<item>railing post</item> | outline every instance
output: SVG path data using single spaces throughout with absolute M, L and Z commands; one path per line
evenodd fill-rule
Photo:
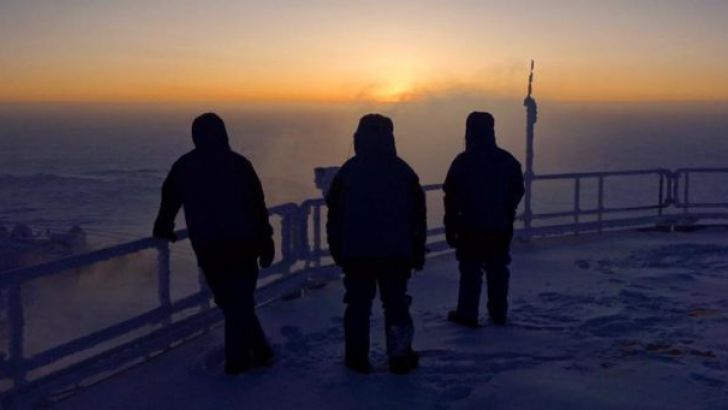
M 574 181 L 575 185 L 574 186 L 574 225 L 575 223 L 574 230 L 575 234 L 579 234 L 580 212 L 580 185 L 581 177 L 576 177 Z
M 9 331 L 9 362 L 12 367 L 12 375 L 14 387 L 20 387 L 26 383 L 26 371 L 24 361 L 24 326 L 25 324 L 24 317 L 21 285 L 17 284 L 10 287 L 8 293 L 8 309 Z
M 664 174 L 660 173 L 659 178 L 659 183 L 658 204 L 658 216 L 662 217 L 664 202 L 663 204 L 664 183 Z
M 679 190 L 681 173 L 678 171 L 679 172 L 675 172 L 672 176 L 673 183 L 672 190 L 672 198 L 673 202 L 676 207 L 679 207 L 681 202 L 680 199 Z
M 314 218 L 313 222 L 314 226 L 314 248 L 315 262 L 314 266 L 319 267 L 321 260 L 321 207 L 317 205 L 314 211 Z
M 297 258 L 304 260 L 306 269 L 308 268 L 311 257 L 311 248 L 309 242 L 309 222 L 308 220 L 310 212 L 310 207 L 308 202 L 304 202 L 301 206 L 298 215 L 298 222 L 297 243 L 296 247 L 298 251 Z
M 604 202 L 604 176 L 600 175 L 598 178 L 598 200 L 597 206 L 598 214 L 597 212 L 598 224 L 598 232 L 602 232 L 603 228 L 602 227 L 603 216 Z
M 295 224 L 292 223 L 293 216 L 290 211 L 286 211 L 283 215 L 281 222 L 281 244 L 280 246 L 282 259 L 285 265 L 289 266 L 293 264 L 291 252 L 291 248 L 292 238 L 294 234 L 293 230 Z
M 171 322 L 171 290 L 170 279 L 171 275 L 170 260 L 170 251 L 169 242 L 165 240 L 160 240 L 157 244 L 157 256 L 158 284 L 157 288 L 159 304 L 161 309 L 165 316 L 164 325 L 169 325 Z
M 531 235 L 532 221 L 532 189 L 533 171 L 527 170 L 524 174 L 524 185 L 525 187 L 524 204 L 523 220 L 524 226 L 524 234 L 526 239 L 530 239 Z
M 682 203 L 683 209 L 683 213 L 686 214 L 689 212 L 689 188 L 690 178 L 689 172 L 685 171 L 684 174 L 683 199 Z
M 304 209 L 303 205 L 296 204 L 294 212 L 291 216 L 290 223 L 291 226 L 290 231 L 290 239 L 291 265 L 295 264 L 300 260 L 305 258 L 305 253 L 304 249 L 305 243 L 303 236 L 306 232 L 304 228 L 306 221 L 304 214 Z
M 666 170 L 667 189 L 666 190 L 665 206 L 666 208 L 671 206 L 675 204 L 675 191 L 677 183 L 678 173 L 670 170 Z

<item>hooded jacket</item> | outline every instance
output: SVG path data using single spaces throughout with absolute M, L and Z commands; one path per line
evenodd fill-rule
M 183 207 L 190 240 L 198 258 L 199 265 L 205 270 L 235 269 L 251 259 L 257 258 L 265 251 L 269 252 L 272 241 L 272 229 L 269 223 L 268 214 L 260 181 L 252 165 L 246 158 L 230 149 L 227 136 L 222 124 L 222 131 L 196 130 L 193 124 L 193 140 L 195 149 L 179 158 L 174 164 L 163 184 L 161 205 L 154 227 L 155 236 L 168 237 L 174 228 L 174 220 L 179 208 Z
M 326 198 L 328 209 L 327 234 L 330 251 L 336 262 L 346 270 L 348 266 L 371 262 L 384 262 L 412 268 L 421 268 L 424 261 L 426 233 L 426 220 L 425 197 L 417 176 L 407 163 L 397 156 L 390 120 L 386 117 L 378 116 L 368 124 L 364 119 L 354 136 L 355 155 L 340 168 L 333 180 Z
M 486 124 L 471 124 L 470 117 L 466 134 L 466 149 L 453 160 L 443 186 L 445 213 L 444 220 L 448 241 L 452 243 L 454 238 L 466 239 L 482 237 L 489 234 L 499 234 L 512 235 L 517 207 L 524 193 L 523 177 L 520 163 L 508 152 L 496 146 L 492 116 L 485 113 L 475 113 L 483 114 L 480 119 L 486 118 Z

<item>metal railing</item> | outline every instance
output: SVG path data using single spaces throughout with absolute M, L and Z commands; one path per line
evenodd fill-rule
M 533 182 L 548 181 L 568 181 L 572 183 L 572 189 L 570 194 L 572 198 L 572 204 L 570 208 L 556 211 L 524 213 L 520 215 L 524 227 L 519 234 L 523 237 L 528 237 L 548 234 L 569 233 L 578 233 L 586 231 L 595 231 L 600 232 L 607 228 L 615 226 L 631 226 L 650 223 L 654 223 L 663 216 L 664 210 L 674 203 L 673 190 L 674 179 L 672 172 L 666 169 L 653 169 L 597 172 L 567 173 L 537 175 L 533 177 Z M 655 177 L 656 182 L 654 201 L 630 206 L 606 206 L 605 202 L 607 197 L 606 184 L 607 180 L 626 179 L 632 177 Z M 583 192 L 582 188 L 587 181 L 596 181 L 596 205 L 590 208 L 583 206 Z M 571 222 L 546 224 L 539 226 L 533 226 L 536 220 L 571 219 Z M 642 215 L 638 217 L 626 217 L 610 218 L 611 215 L 623 215 L 629 213 L 646 213 L 651 211 L 653 215 Z M 585 221 L 585 217 L 592 217 L 594 221 Z
M 571 208 L 556 211 L 524 213 L 518 216 L 524 226 L 517 234 L 526 238 L 537 236 L 586 232 L 601 232 L 606 229 L 622 228 L 655 225 L 665 228 L 695 223 L 699 220 L 721 220 L 728 219 L 728 201 L 696 202 L 691 199 L 691 176 L 696 174 L 717 176 L 724 179 L 728 184 L 728 168 L 683 168 L 672 171 L 667 169 L 658 168 L 654 169 L 618 171 L 535 175 L 532 182 L 547 181 L 572 181 L 572 193 Z M 606 180 L 625 178 L 628 183 L 632 183 L 631 177 L 654 177 L 654 199 L 650 202 L 629 206 L 606 206 L 605 201 L 607 197 Z M 596 206 L 589 208 L 582 207 L 583 183 L 589 180 L 596 180 Z M 570 223 L 547 223 L 540 226 L 533 226 L 533 221 L 559 219 L 571 219 Z M 728 196 L 728 189 L 713 194 Z M 585 221 L 585 217 L 591 217 L 595 220 Z
M 54 380 L 63 380 L 64 376 L 72 375 L 76 378 L 111 370 L 119 364 L 145 355 L 149 351 L 165 349 L 174 343 L 206 330 L 220 318 L 220 314 L 211 306 L 211 295 L 200 273 L 198 291 L 173 302 L 171 296 L 171 255 L 169 242 L 150 237 L 29 267 L 12 270 L 0 274 L 0 292 L 4 293 L 6 302 L 8 351 L 0 356 L 0 380 L 11 381 L 11 386 L 3 395 L 3 403 L 19 392 L 32 389 Z M 157 306 L 143 313 L 31 355 L 25 355 L 25 320 L 23 296 L 23 286 L 40 278 L 52 277 L 70 271 L 113 259 L 134 255 L 147 250 L 156 251 L 157 291 Z M 269 215 L 280 217 L 279 243 L 280 257 L 267 269 L 261 272 L 261 279 L 277 275 L 281 277 L 265 286 L 262 293 L 269 292 L 295 272 L 295 265 L 299 258 L 297 242 L 294 236 L 299 219 L 299 206 L 289 203 L 269 208 Z M 145 329 L 149 329 L 147 333 L 130 341 L 105 349 L 101 346 Z M 31 373 L 48 367 L 57 367 L 35 378 L 27 377 Z M 188 238 L 187 230 L 177 230 L 178 242 Z M 93 351 L 92 356 L 76 361 L 72 360 L 75 356 Z M 71 360 L 70 364 L 59 368 L 55 365 L 59 362 Z M 183 313 L 187 314 L 181 319 L 177 318 Z
M 34 390 L 71 385 L 84 378 L 110 371 L 205 332 L 222 316 L 212 307 L 211 296 L 202 279 L 197 291 L 174 302 L 171 297 L 171 256 L 169 243 L 151 238 L 145 238 L 123 244 L 30 267 L 13 270 L 0 274 L 0 292 L 5 293 L 7 352 L 0 356 L 0 381 L 7 385 L 2 399 L 5 404 L 12 402 L 13 398 Z M 691 177 L 696 174 L 714 174 L 728 176 L 728 168 L 686 168 L 673 171 L 664 169 L 536 175 L 531 182 L 570 181 L 572 202 L 570 208 L 518 215 L 517 235 L 525 238 L 649 225 L 690 223 L 698 219 L 728 219 L 728 202 L 692 202 L 690 194 L 695 182 Z M 25 324 L 23 286 L 31 281 L 116 258 L 133 255 L 146 250 L 156 250 L 157 290 L 157 306 L 151 310 L 31 355 L 25 354 L 24 328 Z M 325 202 L 318 198 L 304 201 L 300 204 L 289 203 L 270 208 L 270 214 L 279 217 L 278 246 L 281 255 L 270 268 L 261 272 L 261 279 L 271 279 L 258 289 L 258 301 L 272 300 L 290 289 L 301 286 L 315 273 L 338 274 L 325 247 Z M 634 206 L 610 207 L 605 205 L 609 192 L 606 188 L 606 181 L 618 178 L 632 179 L 639 176 L 655 178 L 657 196 L 651 202 Z M 428 248 L 435 252 L 447 250 L 442 225 L 428 229 Z M 596 207 L 584 207 L 582 185 L 589 180 L 596 181 Z M 104 347 L 111 342 L 133 335 L 146 328 L 147 332 L 110 347 Z M 423 186 L 427 193 L 440 192 L 441 184 Z M 187 238 L 186 229 L 176 232 L 180 241 Z M 551 222 L 563 218 L 572 219 L 569 223 Z M 546 221 L 542 226 L 534 226 L 533 221 Z M 84 359 L 72 360 L 80 354 L 85 354 Z M 30 377 L 31 373 L 40 372 L 40 376 Z
M 728 168 L 681 168 L 674 171 L 673 176 L 672 194 L 675 199 L 675 206 L 683 210 L 684 213 L 689 213 L 690 209 L 711 209 L 728 207 L 728 201 L 714 202 L 696 202 L 692 200 L 690 188 L 691 186 L 691 176 L 717 175 L 728 176 Z M 723 186 L 728 186 L 728 180 L 726 180 Z

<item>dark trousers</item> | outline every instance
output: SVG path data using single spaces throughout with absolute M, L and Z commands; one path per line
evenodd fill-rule
M 242 268 L 233 272 L 205 272 L 217 305 L 222 311 L 224 318 L 225 359 L 227 364 L 246 365 L 251 363 L 252 355 L 259 353 L 269 352 L 270 348 L 256 314 L 254 295 L 256 288 L 258 273 L 257 266 L 254 261 Z
M 352 273 L 348 272 L 344 278 L 345 292 L 344 301 L 346 305 L 344 318 L 346 353 L 347 357 L 360 357 L 368 355 L 370 346 L 370 319 L 372 303 L 376 295 L 378 285 L 385 316 L 385 328 L 387 344 L 387 352 L 390 357 L 399 357 L 408 355 L 412 350 L 412 342 L 414 331 L 413 324 L 409 309 L 412 299 L 407 293 L 407 285 L 410 274 L 409 269 L 397 269 L 393 272 L 382 270 L 365 274 L 361 272 Z
M 458 247 L 458 253 L 460 277 L 457 312 L 460 316 L 469 320 L 477 320 L 479 313 L 479 308 L 483 274 L 486 274 L 488 296 L 487 307 L 491 318 L 497 322 L 504 322 L 507 315 L 510 272 L 508 267 L 511 261 L 509 251 L 512 234 L 491 234 L 469 239 L 469 241 Z

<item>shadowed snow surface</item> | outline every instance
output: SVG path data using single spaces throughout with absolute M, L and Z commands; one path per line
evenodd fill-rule
M 451 254 L 430 259 L 425 271 L 415 275 L 410 283 L 416 329 L 415 346 L 422 354 L 421 368 L 408 376 L 393 376 L 387 372 L 381 308 L 376 304 L 372 320 L 372 359 L 376 371 L 368 377 L 352 373 L 343 367 L 342 287 L 339 281 L 306 292 L 302 298 L 278 302 L 260 309 L 260 316 L 278 355 L 275 366 L 230 378 L 222 372 L 222 335 L 219 327 L 202 337 L 54 404 L 55 409 L 407 409 L 456 409 L 479 408 L 554 409 L 726 409 L 728 395 L 728 234 L 722 230 L 693 233 L 620 233 L 545 240 L 515 245 L 512 269 L 510 325 L 503 327 L 491 326 L 483 315 L 484 328 L 474 330 L 458 327 L 443 320 L 456 299 L 457 265 Z

